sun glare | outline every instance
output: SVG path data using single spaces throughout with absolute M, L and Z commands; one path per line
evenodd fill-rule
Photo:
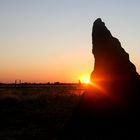
M 89 84 L 90 82 L 90 80 L 89 79 L 85 79 L 82 81 L 86 84 Z
M 88 75 L 83 75 L 79 77 L 80 82 L 85 84 L 89 84 L 90 82 L 90 76 Z

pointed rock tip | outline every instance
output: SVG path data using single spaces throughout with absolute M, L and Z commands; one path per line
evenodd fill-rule
M 101 18 L 97 18 L 94 22 L 94 26 L 97 26 L 95 25 L 100 26 L 105 26 L 105 23 L 101 21 L 103 20 Z

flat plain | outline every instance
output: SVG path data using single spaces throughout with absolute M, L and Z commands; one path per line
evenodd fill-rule
M 0 139 L 5 140 L 15 140 L 30 139 L 34 140 L 39 139 L 37 140 L 55 139 L 55 136 L 60 132 L 62 128 L 67 122 L 71 117 L 73 112 L 75 109 L 81 96 L 86 89 L 86 85 L 78 84 L 60 84 L 56 85 L 36 84 L 29 84 L 21 85 L 8 84 L 4 85 L 0 85 Z

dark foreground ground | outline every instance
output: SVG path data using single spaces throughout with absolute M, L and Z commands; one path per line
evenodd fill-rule
M 60 132 L 62 128 L 68 121 L 71 117 L 74 110 L 77 105 L 80 98 L 83 92 L 85 91 L 86 87 L 85 85 L 78 85 L 74 84 L 76 85 L 27 85 L 21 86 L 19 85 L 15 87 L 14 85 L 10 85 L 0 86 L 0 140 L 23 140 L 27 139 L 34 140 L 55 140 L 56 135 Z

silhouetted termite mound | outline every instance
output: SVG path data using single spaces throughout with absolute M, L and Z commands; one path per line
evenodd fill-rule
M 130 62 L 128 53 L 126 53 L 124 49 L 121 46 L 121 44 L 118 39 L 112 36 L 110 32 L 106 27 L 104 23 L 99 17 L 94 23 L 92 33 L 92 46 L 93 44 L 92 52 L 95 58 L 95 60 L 94 71 L 93 71 L 91 76 L 91 80 L 95 81 L 96 80 L 102 80 L 102 79 L 114 81 L 119 80 L 125 80 L 134 79 L 138 77 L 138 74 L 134 65 Z
M 117 139 L 136 139 L 139 135 L 139 131 L 138 127 L 140 126 L 139 120 L 140 96 L 140 77 L 136 70 L 135 65 L 131 62 L 130 62 L 128 53 L 121 47 L 119 40 L 112 36 L 110 32 L 99 17 L 93 24 L 92 37 L 92 46 L 93 44 L 92 52 L 94 56 L 95 60 L 94 70 L 91 75 L 91 79 L 92 83 L 87 90 L 83 95 L 71 119 L 68 123 L 64 128 L 61 135 L 61 139 L 90 139 L 88 140 L 95 139 L 99 140 L 110 139 L 112 140 Z

